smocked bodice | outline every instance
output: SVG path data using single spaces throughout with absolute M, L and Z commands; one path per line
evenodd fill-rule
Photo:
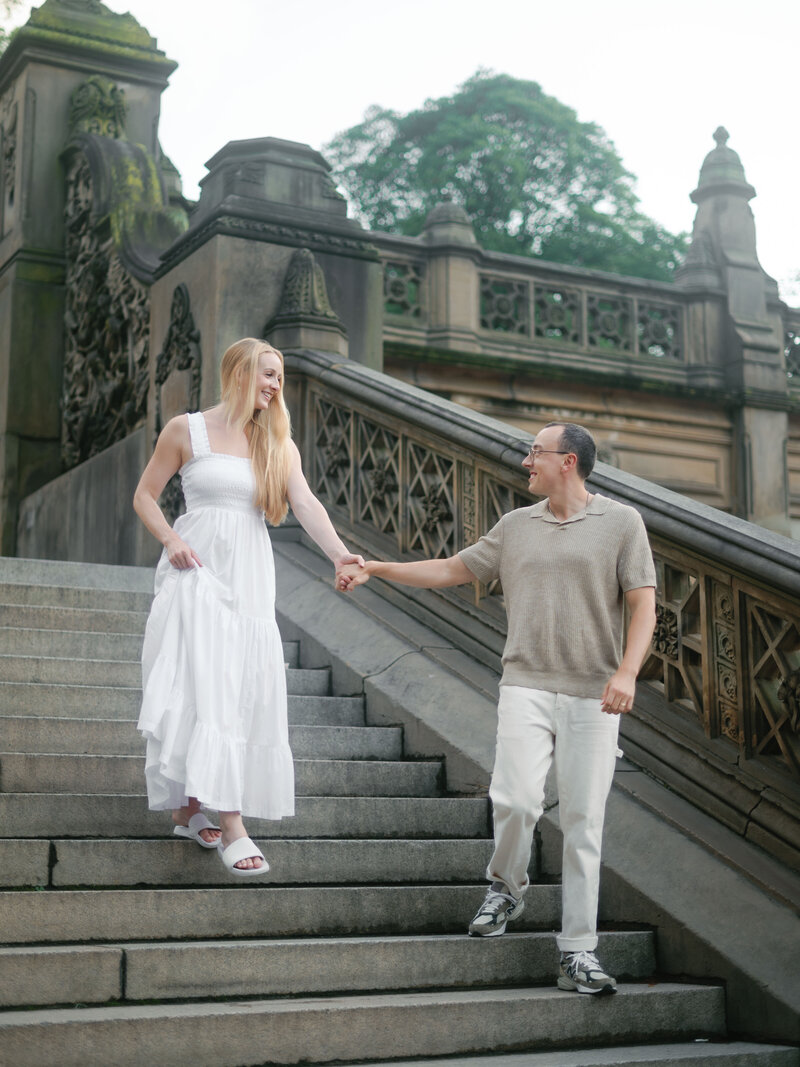
M 201 411 L 187 415 L 193 456 L 181 469 L 181 482 L 188 512 L 207 507 L 241 511 L 260 516 L 261 512 L 253 504 L 255 481 L 250 460 L 246 458 L 211 452 L 205 420 Z

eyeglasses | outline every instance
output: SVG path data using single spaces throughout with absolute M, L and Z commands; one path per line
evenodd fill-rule
M 532 446 L 528 454 L 528 459 L 535 459 L 544 454 L 563 454 L 561 455 L 571 454 L 567 451 L 561 450 L 546 450 L 536 446 Z

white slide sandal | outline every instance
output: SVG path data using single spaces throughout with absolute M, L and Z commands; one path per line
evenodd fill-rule
M 269 871 L 269 866 L 263 854 L 249 837 L 246 836 L 238 839 L 225 848 L 219 843 L 217 847 L 222 861 L 229 873 L 237 877 L 251 877 L 263 875 Z M 236 868 L 235 864 L 247 858 L 261 858 L 262 866 L 255 868 Z
M 200 833 L 203 829 L 215 830 L 219 830 L 219 827 L 213 825 L 202 812 L 198 812 L 190 818 L 187 826 L 175 825 L 173 831 L 176 836 L 193 840 L 202 847 L 206 849 L 214 849 L 218 847 L 219 841 L 208 841 L 204 840 Z

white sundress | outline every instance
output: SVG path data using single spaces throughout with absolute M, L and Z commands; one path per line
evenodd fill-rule
M 164 550 L 155 575 L 155 594 L 146 628 L 142 655 L 143 699 L 138 728 L 147 740 L 145 775 L 150 809 L 162 810 L 182 807 L 192 795 L 210 808 L 268 820 L 294 815 L 294 767 L 288 737 L 285 668 L 281 639 L 274 616 L 275 578 L 271 544 L 262 512 L 253 505 L 254 477 L 249 459 L 211 452 L 204 415 L 200 412 L 187 415 L 193 456 L 179 471 L 187 509 L 173 527 L 199 558 L 203 566 L 180 571 L 171 565 Z

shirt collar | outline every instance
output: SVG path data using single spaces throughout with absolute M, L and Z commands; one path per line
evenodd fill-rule
M 557 519 L 548 508 L 548 501 L 546 497 L 530 508 L 530 514 L 532 518 L 536 518 L 548 523 L 558 525 L 564 525 L 582 520 L 587 516 L 605 513 L 611 501 L 600 494 L 594 493 L 586 509 L 582 509 L 563 521 Z

